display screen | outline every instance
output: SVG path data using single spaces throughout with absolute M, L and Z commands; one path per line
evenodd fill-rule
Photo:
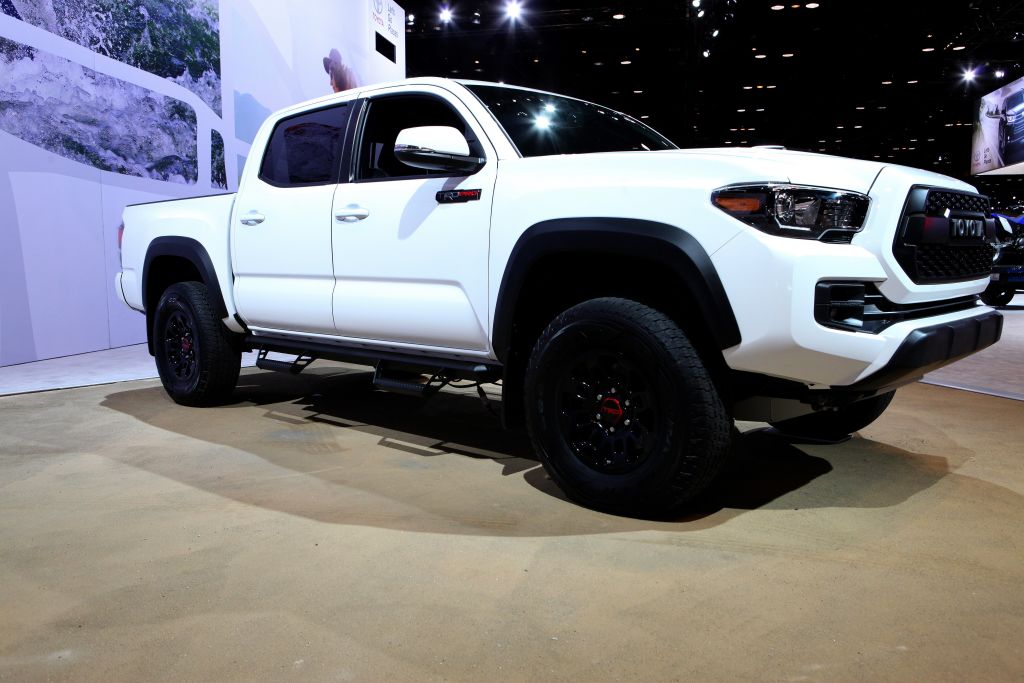
M 975 115 L 971 168 L 971 174 L 1024 174 L 1024 77 L 982 97 Z

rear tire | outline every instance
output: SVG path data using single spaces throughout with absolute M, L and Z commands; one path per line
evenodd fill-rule
M 1004 306 L 1010 303 L 1016 293 L 1015 288 L 991 285 L 982 293 L 981 298 L 984 303 L 991 306 Z
M 217 316 L 205 285 L 197 282 L 181 282 L 170 286 L 160 298 L 154 317 L 153 336 L 156 365 L 165 390 L 176 403 L 191 406 L 217 405 L 229 399 L 236 385 L 240 369 L 241 353 L 234 343 L 230 332 Z
M 526 374 L 525 397 L 528 430 L 534 446 L 548 474 L 571 499 L 591 508 L 626 514 L 666 514 L 701 493 L 721 470 L 729 451 L 732 422 L 701 359 L 679 327 L 664 314 L 636 302 L 615 297 L 586 301 L 562 313 L 548 326 L 535 345 Z
M 826 440 L 834 440 L 843 438 L 871 424 L 886 410 L 895 395 L 895 390 L 846 405 L 835 410 L 826 410 L 786 420 L 769 423 L 780 431 L 789 435 Z

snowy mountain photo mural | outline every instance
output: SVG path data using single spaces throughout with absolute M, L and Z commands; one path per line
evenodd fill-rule
M 173 81 L 199 96 L 216 114 L 221 115 L 221 69 L 218 0 L 0 0 L 1 12 L 71 41 L 102 55 Z
M 198 172 L 197 153 L 197 124 L 195 111 L 187 104 L 100 73 L 70 61 L 0 37 L 0 128 L 25 141 L 62 156 L 106 171 L 185 184 L 196 184 Z

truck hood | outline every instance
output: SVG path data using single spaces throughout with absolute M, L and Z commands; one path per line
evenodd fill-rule
M 760 162 L 756 165 L 762 169 L 766 166 L 773 168 L 778 176 L 775 180 L 824 187 L 855 191 L 867 194 L 878 175 L 887 166 L 883 163 L 798 151 L 762 148 L 705 148 L 699 149 L 674 150 L 656 153 L 693 156 L 713 156 Z M 766 178 L 751 178 L 762 181 Z
M 792 183 L 855 191 L 867 194 L 882 171 L 887 168 L 896 169 L 915 183 L 957 188 L 969 191 L 977 191 L 973 187 L 951 177 L 920 169 L 899 165 L 798 151 L 764 148 L 703 148 L 655 152 L 655 154 L 722 157 L 754 162 L 762 169 L 767 165 L 779 175 L 778 180 L 787 180 Z

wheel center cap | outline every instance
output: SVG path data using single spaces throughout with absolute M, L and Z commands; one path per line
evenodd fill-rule
M 190 351 L 192 347 L 192 341 L 186 337 L 181 339 L 181 346 L 182 352 L 186 353 Z
M 623 417 L 624 411 L 618 398 L 608 397 L 602 400 L 600 404 L 599 411 L 601 415 L 607 417 L 612 426 L 616 426 Z

